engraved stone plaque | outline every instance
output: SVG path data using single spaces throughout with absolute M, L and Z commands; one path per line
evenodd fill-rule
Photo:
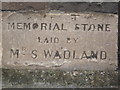
M 25 69 L 27 68 L 50 69 L 71 70 L 115 70 L 117 67 L 117 49 L 118 51 L 117 44 L 118 30 L 118 26 L 117 22 L 118 16 L 113 14 L 89 13 L 48 13 L 42 14 L 39 12 L 33 13 L 29 12 L 29 13 L 7 12 L 3 12 L 2 32 L 3 34 L 3 57 L 2 59 L 3 67 L 12 68 L 21 68 Z

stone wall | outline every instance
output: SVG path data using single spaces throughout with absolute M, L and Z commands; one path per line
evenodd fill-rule
M 118 71 L 116 67 L 116 70 L 74 70 L 70 71 L 66 70 L 52 69 L 32 69 L 26 68 L 28 69 L 24 69 L 16 68 L 18 69 L 8 68 L 3 68 L 2 71 L 2 87 L 4 88 L 8 87 L 6 88 L 82 88 L 84 87 L 89 88 L 94 87 L 113 88 L 118 88 Z M 2 5 L 2 12 L 5 13 L 12 13 L 10 12 L 17 13 L 26 13 L 24 12 L 31 13 L 38 13 L 38 12 L 43 14 L 48 13 L 88 13 L 92 13 L 109 14 L 118 15 L 118 3 L 86 3 L 82 2 L 76 3 L 67 3 L 69 2 L 63 3 L 47 3 L 49 2 L 43 3 L 12 3 L 6 2 L 8 3 L 3 2 Z M 0 34 L 2 34 L 1 31 Z

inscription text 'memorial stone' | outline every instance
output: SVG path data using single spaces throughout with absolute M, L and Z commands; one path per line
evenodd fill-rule
M 34 68 L 45 69 L 49 68 L 53 69 L 74 70 L 115 70 L 117 67 L 117 42 L 118 32 L 117 19 L 118 19 L 117 15 L 111 14 L 89 13 L 46 13 L 46 15 L 42 15 L 39 13 L 17 13 L 3 12 L 3 46 L 3 57 L 2 64 L 3 62 L 3 67 L 14 68 Z

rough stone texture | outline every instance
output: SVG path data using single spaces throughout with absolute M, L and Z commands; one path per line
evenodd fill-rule
M 118 87 L 118 73 L 115 71 L 69 71 L 51 70 L 37 70 L 39 69 L 34 70 L 30 70 L 10 69 L 3 69 L 3 88 L 5 87 L 12 88 L 16 87 L 21 88 L 21 87 L 23 88 L 27 87 L 25 88 L 54 88 L 76 88 L 89 87 L 87 88 L 94 87 L 101 87 L 105 88 L 109 87 L 113 88 L 114 87 Z
M 119 71 L 120 69 L 120 1 L 119 3 L 118 16 L 118 61 Z
M 2 14 L 0 10 L 0 69 L 2 66 L 1 64 L 2 60 L 1 62 L 2 58 Z M 0 4 L 0 9 L 2 6 L 1 5 L 1 1 Z
M 94 3 L 86 2 L 71 2 L 73 3 L 69 2 L 51 2 L 53 3 L 47 2 L 46 3 L 40 2 L 42 3 L 38 2 L 40 3 L 36 2 L 37 3 L 31 2 L 28 3 L 24 2 L 25 3 L 19 2 L 21 3 L 13 2 L 2 2 L 2 10 L 5 11 L 19 11 L 24 10 L 24 11 L 28 10 L 39 11 L 43 10 L 49 12 L 55 11 L 56 12 L 70 12 L 68 13 L 75 12 L 94 12 L 109 13 L 117 13 L 118 11 L 118 3 L 116 2 L 110 3 L 112 2 L 92 2 Z
M 45 10 L 46 9 L 46 5 L 48 4 L 44 3 L 32 2 L 33 3 L 29 2 L 2 2 L 2 10 L 5 11 L 22 11 L 20 10 L 24 11 L 28 10 L 37 11 Z
M 1 69 L 2 68 L 2 43 L 1 42 L 3 42 L 1 40 L 2 33 L 1 30 L 3 30 L 1 29 L 1 25 L 0 25 L 0 90 L 2 85 L 2 69 Z M 1 23 L 0 23 L 1 24 Z
M 118 11 L 118 3 L 114 3 L 104 2 L 103 3 L 99 2 L 95 3 L 96 2 L 91 3 L 81 2 L 75 2 L 71 3 L 67 2 L 69 3 L 50 3 L 49 2 L 48 7 L 50 11 L 53 10 L 67 12 L 94 12 L 109 13 L 117 13 Z
M 3 69 L 3 81 L 2 83 L 4 88 L 8 87 L 13 88 L 13 87 L 32 88 L 42 87 L 46 88 L 58 87 L 67 87 L 71 88 L 78 87 L 118 87 L 118 84 L 120 85 L 120 83 L 118 83 L 118 80 L 120 81 L 120 78 L 118 78 L 118 77 L 118 73 L 120 77 L 120 72 L 119 74 L 118 71 L 69 71 L 51 70 L 36 70 L 32 69 L 28 70 L 14 69 Z M 84 12 L 85 9 L 87 12 L 91 12 L 108 13 L 117 13 L 117 3 L 106 3 L 106 4 L 101 3 L 97 3 L 93 5 L 93 3 L 86 4 L 84 3 L 49 3 L 46 10 L 48 12 Z M 34 11 L 36 10 L 32 8 L 30 9 L 23 8 L 23 10 L 25 9 L 27 13 L 27 10 Z M 8 8 L 5 10 L 5 9 L 2 11 L 11 11 L 11 12 L 15 10 L 9 10 Z M 108 89 L 106 90 L 110 90 L 112 89 Z M 113 89 L 111 90 L 115 90 L 117 89 Z M 79 9 L 79 10 L 76 9 L 80 8 Z M 86 7 L 84 7 L 85 5 Z M 87 9 L 85 8 L 87 7 Z M 105 8 L 104 6 L 105 5 Z

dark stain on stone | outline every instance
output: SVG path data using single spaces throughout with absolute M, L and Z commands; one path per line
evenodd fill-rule
M 44 18 L 46 18 L 46 14 L 45 13 Z
M 38 24 L 36 23 L 33 24 L 33 29 L 37 29 L 38 28 Z
M 94 55 L 87 56 L 87 59 L 97 58 L 97 55 L 96 54 L 92 54 Z

